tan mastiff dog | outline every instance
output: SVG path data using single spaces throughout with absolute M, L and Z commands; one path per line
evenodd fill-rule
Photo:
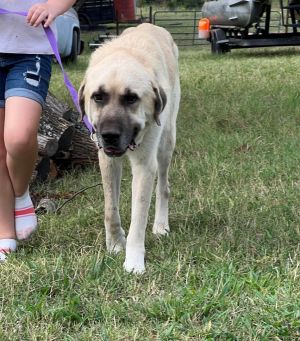
M 178 50 L 171 36 L 165 29 L 149 24 L 142 24 L 137 27 L 126 29 L 122 35 L 98 48 L 92 55 L 79 94 L 82 112 L 86 113 L 95 130 L 100 147 L 99 160 L 102 177 L 105 200 L 105 214 L 106 246 L 109 251 L 116 252 L 126 248 L 125 269 L 129 272 L 140 273 L 144 271 L 145 235 L 149 208 L 156 175 L 158 175 L 156 193 L 156 209 L 153 233 L 163 235 L 169 233 L 168 210 L 169 187 L 168 180 L 168 171 L 175 145 L 176 133 L 176 120 L 180 99 L 180 87 L 178 69 Z M 132 170 L 132 209 L 130 229 L 126 240 L 119 213 L 119 200 L 122 166 L 122 161 L 125 155 L 129 158 Z

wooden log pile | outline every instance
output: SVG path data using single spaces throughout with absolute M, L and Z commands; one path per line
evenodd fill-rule
M 97 148 L 94 142 L 90 139 L 90 135 L 88 130 L 85 126 L 83 122 L 78 122 L 79 113 L 58 100 L 55 96 L 49 92 L 47 96 L 46 103 L 41 117 L 38 135 L 38 159 L 32 177 L 32 182 L 40 182 L 55 178 L 63 174 L 66 170 L 98 164 Z

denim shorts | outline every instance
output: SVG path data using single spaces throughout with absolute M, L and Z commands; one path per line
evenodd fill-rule
M 5 101 L 7 98 L 15 96 L 28 98 L 40 103 L 42 107 L 44 105 L 49 85 L 51 74 L 52 55 L 20 54 L 10 54 L 0 53 L 0 108 L 5 108 Z

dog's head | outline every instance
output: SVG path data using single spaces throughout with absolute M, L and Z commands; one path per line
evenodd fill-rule
M 141 143 L 145 132 L 148 126 L 155 124 L 160 125 L 159 117 L 165 106 L 166 102 L 166 95 L 164 91 L 157 82 L 152 72 L 141 63 L 132 58 L 125 62 L 121 57 L 114 56 L 107 58 L 98 62 L 90 64 L 80 88 L 79 93 L 79 100 L 82 112 L 87 115 L 95 130 L 101 145 L 108 156 L 120 156 L 124 154 L 128 148 L 132 150 Z

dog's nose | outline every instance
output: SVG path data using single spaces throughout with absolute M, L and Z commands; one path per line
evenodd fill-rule
M 120 137 L 120 132 L 114 131 L 107 131 L 101 134 L 103 140 L 105 144 L 110 145 L 118 145 Z

